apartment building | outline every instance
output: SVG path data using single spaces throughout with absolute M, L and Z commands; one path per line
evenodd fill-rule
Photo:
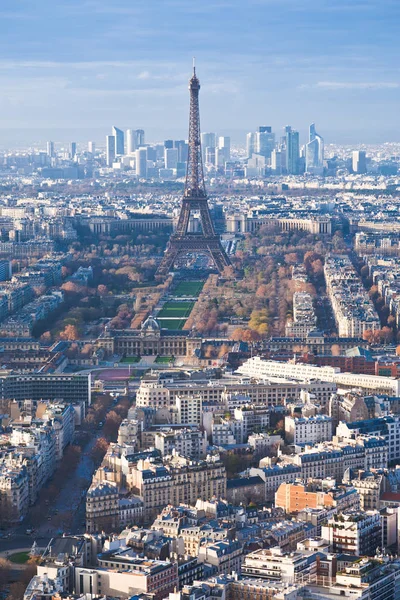
M 22 521 L 28 511 L 29 503 L 29 483 L 27 469 L 23 466 L 14 466 L 2 463 L 0 466 L 0 526 L 6 527 L 17 524 Z
M 308 292 L 295 292 L 293 295 L 293 319 L 287 322 L 285 330 L 285 335 L 289 337 L 299 337 L 303 338 L 307 337 L 310 332 L 316 329 L 317 321 L 313 301 L 313 297 Z
M 240 573 L 243 560 L 243 545 L 237 540 L 225 539 L 225 540 L 214 542 L 206 542 L 200 545 L 198 552 L 198 560 L 210 569 L 213 575 L 230 574 L 233 572 Z
M 174 454 L 159 460 L 154 460 L 146 458 L 141 459 L 136 463 L 131 465 L 125 480 L 129 489 L 140 497 L 143 502 L 143 513 L 146 521 L 157 515 L 163 507 L 169 504 L 177 505 L 182 503 L 194 505 L 199 497 L 204 500 L 214 497 L 226 497 L 226 471 L 218 456 L 208 456 L 203 460 L 195 460 Z
M 198 382 L 181 380 L 174 381 L 142 380 L 137 393 L 137 406 L 159 408 L 176 406 L 176 398 L 179 397 L 181 402 L 186 398 L 201 398 L 203 408 L 205 403 L 223 403 L 228 396 L 235 397 L 246 397 L 246 403 L 256 406 L 266 407 L 283 405 L 286 398 L 295 400 L 299 398 L 302 390 L 306 390 L 315 395 L 317 401 L 327 405 L 331 394 L 336 391 L 336 384 L 327 382 L 321 383 L 322 378 L 310 377 L 302 383 L 290 381 L 291 375 L 285 376 L 281 374 L 271 374 L 271 377 L 256 374 L 248 376 L 245 372 L 246 377 L 239 376 Z M 281 378 L 275 382 L 274 378 Z
M 104 531 L 109 532 L 116 531 L 119 524 L 119 494 L 117 485 L 112 482 L 103 481 L 101 482 L 95 482 L 90 486 L 86 496 L 86 528 L 89 533 L 94 533 Z
M 337 325 L 338 331 L 340 337 L 362 337 L 365 331 L 374 331 L 380 329 L 380 321 L 373 304 L 368 295 L 348 256 L 344 255 L 328 255 L 325 260 L 324 269 L 327 291 L 330 300 Z
M 381 545 L 382 539 L 381 519 L 378 511 L 368 511 L 364 512 L 354 511 L 350 511 L 333 515 L 321 529 L 321 536 L 330 546 L 333 552 L 353 555 L 358 556 L 374 556 L 377 548 Z
M 81 594 L 104 595 L 108 597 L 132 597 L 139 593 L 148 594 L 155 600 L 162 600 L 179 585 L 177 563 L 138 558 L 131 560 L 124 570 L 118 570 L 113 567 L 92 569 L 81 567 L 75 568 L 75 592 Z
M 287 443 L 299 444 L 310 443 L 308 444 L 317 443 L 323 441 L 330 441 L 332 438 L 332 418 L 326 415 L 314 415 L 316 416 L 304 417 L 285 416 L 285 435 Z

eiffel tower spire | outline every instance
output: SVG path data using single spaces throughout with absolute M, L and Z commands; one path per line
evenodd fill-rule
M 199 99 L 200 83 L 196 73 L 195 63 L 193 65 L 193 74 L 189 82 L 190 100 L 189 129 L 188 158 L 185 187 L 180 214 L 176 231 L 171 237 L 166 251 L 157 271 L 157 276 L 164 276 L 171 270 L 178 256 L 189 253 L 209 254 L 220 274 L 225 267 L 231 264 L 221 244 L 219 237 L 215 232 L 209 209 L 204 179 L 201 148 Z M 190 215 L 193 210 L 199 212 L 202 229 L 202 233 L 188 233 Z
M 200 83 L 197 77 L 194 64 L 192 77 L 189 82 L 190 98 L 189 135 L 187 172 L 186 177 L 185 196 L 197 198 L 206 196 L 202 160 L 200 130 L 200 123 L 199 100 Z

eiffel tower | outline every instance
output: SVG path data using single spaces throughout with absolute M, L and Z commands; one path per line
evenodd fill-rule
M 156 273 L 157 277 L 165 276 L 173 267 L 178 257 L 188 253 L 195 253 L 208 254 L 213 261 L 215 266 L 220 273 L 231 264 L 221 244 L 219 236 L 215 232 L 209 209 L 204 180 L 201 149 L 200 130 L 199 96 L 200 84 L 196 74 L 195 66 L 193 66 L 193 75 L 189 82 L 190 101 L 188 160 L 185 187 L 180 214 L 176 230 L 171 236 L 163 258 Z M 200 234 L 188 232 L 189 221 L 192 210 L 199 212 L 202 230 Z

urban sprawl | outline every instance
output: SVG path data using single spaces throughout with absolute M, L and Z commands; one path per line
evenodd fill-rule
M 114 598 L 144 600 L 391 600 L 400 596 L 400 143 L 353 147 L 326 144 L 313 123 L 303 144 L 297 130 L 286 125 L 280 134 L 260 125 L 239 144 L 215 133 L 199 132 L 199 80 L 194 69 L 190 82 L 189 139 L 149 143 L 143 129 L 112 129 L 103 144 L 49 142 L 44 146 L 1 152 L 0 161 L 0 597 L 12 600 L 110 600 Z

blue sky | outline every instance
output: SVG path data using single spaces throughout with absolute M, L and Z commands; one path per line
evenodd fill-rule
M 201 85 L 202 130 L 216 130 L 240 141 L 244 133 L 262 124 L 272 125 L 277 133 L 287 123 L 303 132 L 312 120 L 327 142 L 361 142 L 400 141 L 399 109 L 400 103 L 399 43 L 400 3 L 394 0 L 188 0 L 2 0 L 0 7 L 0 141 L 53 137 L 63 141 L 72 137 L 102 139 L 113 124 L 122 127 L 144 127 L 152 140 L 186 135 L 188 102 L 187 81 L 190 75 L 192 56 L 196 56 Z

